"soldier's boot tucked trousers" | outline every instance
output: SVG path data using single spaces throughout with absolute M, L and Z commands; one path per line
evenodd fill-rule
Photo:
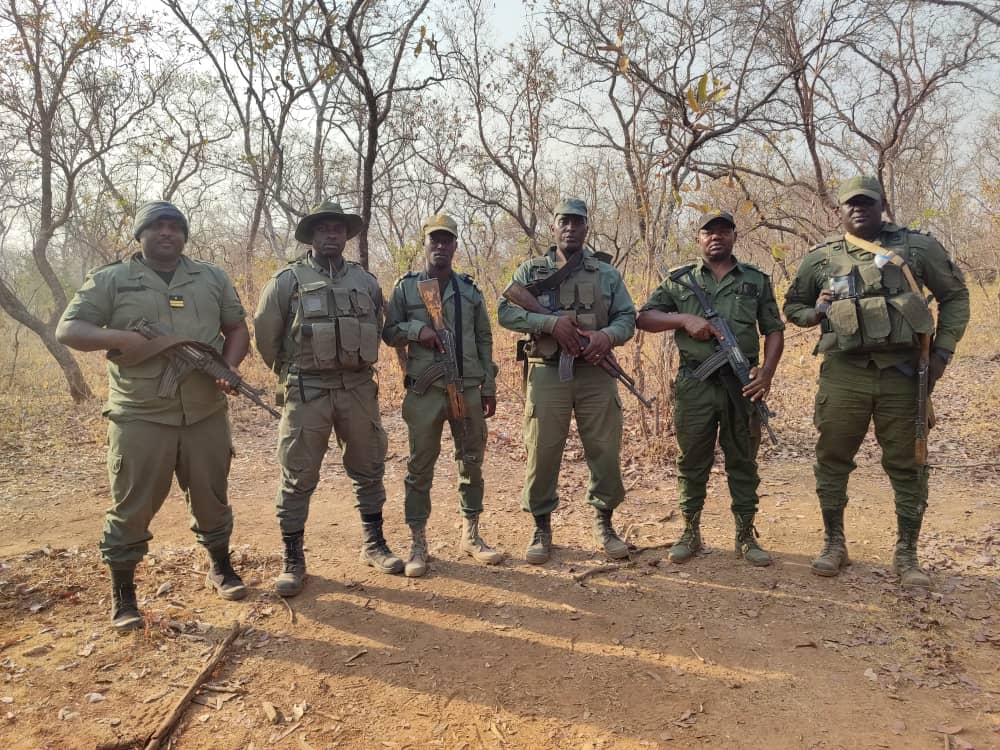
M 525 552 L 525 558 L 527 562 L 538 565 L 546 562 L 550 559 L 552 542 L 551 519 L 551 514 L 534 515 L 535 526 L 531 540 Z
M 459 546 L 461 551 L 471 556 L 476 560 L 488 564 L 499 564 L 503 559 L 503 553 L 489 546 L 481 537 L 479 533 L 479 514 L 463 516 L 462 532 Z
M 736 556 L 744 559 L 752 565 L 761 567 L 768 566 L 773 562 L 771 556 L 759 546 L 757 539 L 759 535 L 754 524 L 755 513 L 743 514 L 733 513 L 736 529 L 735 546 Z
M 837 576 L 842 568 L 849 563 L 844 526 L 844 508 L 833 510 L 823 510 L 822 514 L 825 531 L 825 544 L 819 556 L 812 563 L 811 568 L 814 574 L 826 577 Z
M 406 577 L 421 577 L 427 572 L 429 557 L 425 532 L 425 525 L 411 525 L 412 544 L 408 559 L 405 564 L 404 573 Z
M 303 549 L 304 531 L 290 534 L 283 534 L 282 538 L 284 545 L 284 566 L 283 571 L 275 581 L 275 589 L 278 594 L 284 597 L 291 597 L 300 593 L 307 575 L 306 562 Z
M 117 633 L 122 634 L 142 627 L 143 619 L 138 607 L 134 582 L 134 569 L 117 570 L 111 568 L 112 590 L 112 626 Z
M 930 577 L 920 568 L 917 556 L 917 545 L 921 527 L 921 521 L 897 516 L 898 533 L 893 558 L 893 569 L 900 577 L 901 586 L 908 587 L 930 588 Z
M 382 531 L 383 524 L 382 515 L 378 514 L 362 515 L 363 540 L 360 555 L 360 561 L 382 572 L 396 574 L 404 572 L 404 561 L 394 555 L 388 546 Z
M 216 591 L 220 597 L 226 600 L 240 600 L 246 597 L 247 589 L 242 580 L 232 567 L 229 549 L 223 551 L 210 551 L 211 566 L 206 578 L 206 586 Z
M 602 546 L 606 554 L 613 559 L 622 559 L 629 557 L 629 550 L 627 545 L 618 535 L 612 525 L 612 510 L 597 508 L 593 527 L 594 537 L 598 545 Z
M 671 562 L 678 563 L 685 562 L 690 559 L 702 549 L 702 541 L 700 531 L 700 522 L 701 510 L 694 513 L 684 515 L 685 526 L 681 536 L 671 547 L 668 553 L 668 558 Z

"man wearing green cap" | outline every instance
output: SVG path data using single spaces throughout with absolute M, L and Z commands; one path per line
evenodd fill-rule
M 748 401 L 766 399 L 783 350 L 783 326 L 768 275 L 755 266 L 737 261 L 732 252 L 737 236 L 735 220 L 729 212 L 716 210 L 703 214 L 698 221 L 696 240 L 703 256 L 699 261 L 673 269 L 640 311 L 636 327 L 651 332 L 673 330 L 681 364 L 675 384 L 674 418 L 679 451 L 677 462 L 680 505 L 685 525 L 682 536 L 668 551 L 671 562 L 686 562 L 702 548 L 700 522 L 717 436 L 723 452 L 735 526 L 735 554 L 757 567 L 771 564 L 771 556 L 758 545 L 754 521 L 758 505 L 759 474 L 756 459 L 762 427 Z M 703 310 L 695 294 L 676 279 L 686 271 L 707 294 L 716 310 L 728 323 L 751 367 L 752 382 L 742 389 L 728 364 L 701 381 L 693 375 L 701 363 L 713 355 L 720 332 L 703 317 Z M 759 366 L 759 336 L 764 335 L 764 362 Z
M 463 519 L 459 549 L 482 563 L 498 564 L 503 555 L 485 543 L 479 533 L 479 518 L 483 508 L 484 487 L 482 469 L 487 433 L 486 420 L 496 412 L 495 367 L 492 358 L 492 332 L 483 297 L 470 276 L 453 272 L 452 264 L 458 245 L 458 225 L 452 217 L 440 213 L 427 219 L 422 226 L 425 261 L 425 271 L 405 273 L 395 284 L 388 306 L 382 338 L 390 346 L 406 347 L 406 392 L 401 411 L 409 432 L 409 455 L 405 485 L 405 518 L 412 535 L 412 548 L 404 570 L 406 577 L 422 576 L 427 571 L 428 555 L 425 528 L 431 509 L 430 492 L 444 424 L 447 420 L 455 441 L 460 505 Z M 466 418 L 456 420 L 450 412 L 444 377 L 427 380 L 442 369 L 432 369 L 444 348 L 417 287 L 419 282 L 434 279 L 438 284 L 444 320 L 455 342 L 456 364 L 462 379 Z
M 612 527 L 612 513 L 626 496 L 621 473 L 622 404 L 615 381 L 597 363 L 614 348 L 633 337 L 635 325 L 635 308 L 621 275 L 604 254 L 598 254 L 584 244 L 589 230 L 587 205 L 580 199 L 564 199 L 556 206 L 550 227 L 556 242 L 544 256 L 521 263 L 512 280 L 526 287 L 551 314 L 532 313 L 501 298 L 498 321 L 504 328 L 531 335 L 524 350 L 527 357 L 526 392 L 523 431 L 527 455 L 525 483 L 522 493 L 522 509 L 532 514 L 536 528 L 525 554 L 528 563 L 543 564 L 551 555 L 551 513 L 558 507 L 557 482 L 571 418 L 574 414 L 590 473 L 587 501 L 595 508 L 594 536 L 596 541 L 612 559 L 628 557 L 628 548 Z M 563 382 L 559 377 L 560 350 L 576 356 L 572 380 Z
M 338 203 L 326 201 L 311 210 L 296 226 L 295 238 L 312 249 L 279 270 L 264 287 L 254 319 L 256 345 L 265 363 L 277 373 L 283 393 L 283 413 L 279 429 L 278 456 L 282 470 L 276 505 L 285 551 L 283 572 L 276 581 L 276 591 L 286 597 L 300 593 L 307 573 L 303 545 L 310 500 L 316 485 L 332 431 L 342 451 L 345 472 L 352 481 L 364 532 L 360 560 L 385 573 L 400 573 L 404 563 L 391 552 L 383 536 L 382 508 L 386 498 L 383 480 L 387 438 L 381 424 L 373 366 L 377 361 L 384 300 L 376 278 L 361 266 L 342 257 L 347 240 L 359 234 L 363 226 L 360 216 L 345 212 Z
M 825 546 L 811 566 L 815 574 L 834 577 L 848 561 L 844 523 L 848 481 L 857 451 L 873 420 L 882 455 L 882 464 L 893 486 L 898 530 L 893 562 L 903 586 L 929 587 L 931 581 L 918 564 L 917 544 L 928 497 L 928 468 L 918 463 L 914 452 L 918 406 L 918 336 L 935 333 L 929 364 L 929 385 L 940 378 L 966 328 L 970 314 L 968 290 L 960 273 L 936 238 L 883 220 L 884 194 L 877 178 L 858 176 L 844 182 L 837 193 L 843 232 L 814 247 L 801 262 L 783 308 L 787 319 L 801 327 L 820 326 L 821 335 L 814 352 L 824 354 L 813 418 L 819 433 L 814 471 L 825 530 Z M 936 327 L 925 302 L 923 286 L 937 299 L 938 318 Z
M 206 582 L 225 599 L 243 599 L 247 590 L 230 563 L 229 545 L 233 522 L 226 491 L 232 450 L 224 383 L 194 370 L 168 396 L 160 384 L 166 377 L 168 358 L 161 353 L 130 365 L 116 363 L 117 357 L 149 342 L 133 328 L 143 320 L 167 325 L 177 337 L 213 346 L 234 370 L 250 348 L 245 313 L 229 277 L 220 267 L 183 256 L 189 225 L 180 210 L 164 200 L 142 204 L 135 217 L 133 235 L 142 249 L 129 259 L 92 270 L 62 316 L 55 335 L 61 343 L 81 351 L 108 350 L 109 396 L 103 414 L 108 417 L 108 465 L 113 505 L 107 512 L 99 551 L 112 576 L 113 626 L 119 633 L 142 627 L 134 583 L 135 567 L 148 551 L 149 524 L 169 492 L 173 475 L 184 492 L 196 538 L 205 547 L 212 561 Z

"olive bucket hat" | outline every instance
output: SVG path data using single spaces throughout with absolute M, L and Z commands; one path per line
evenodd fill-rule
M 347 239 L 353 238 L 358 235 L 363 227 L 363 222 L 360 216 L 356 214 L 345 212 L 340 204 L 326 200 L 313 208 L 298 223 L 295 230 L 295 239 L 304 244 L 311 244 L 315 225 L 323 220 L 330 219 L 341 221 L 347 225 Z

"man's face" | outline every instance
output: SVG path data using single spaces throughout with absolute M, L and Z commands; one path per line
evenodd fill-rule
M 442 230 L 436 230 L 426 235 L 424 241 L 426 268 L 440 270 L 451 270 L 454 255 L 458 245 L 456 237 L 449 232 Z
M 883 202 L 879 199 L 874 199 L 864 195 L 858 195 L 850 198 L 839 206 L 843 229 L 847 232 L 867 239 L 872 237 L 880 230 L 882 222 Z
M 143 229 L 139 236 L 143 257 L 162 263 L 169 263 L 174 262 L 181 256 L 185 243 L 185 234 L 182 224 L 177 220 L 170 218 L 160 218 Z
M 551 226 L 557 248 L 565 254 L 579 251 L 583 247 L 589 228 L 587 218 L 574 214 L 561 214 L 555 217 Z
M 323 219 L 314 226 L 312 240 L 313 251 L 316 256 L 332 260 L 336 260 L 342 257 L 347 239 L 347 223 L 334 219 Z
M 705 259 L 712 261 L 724 261 L 730 257 L 737 237 L 735 227 L 723 219 L 718 219 L 710 222 L 698 232 L 697 241 Z

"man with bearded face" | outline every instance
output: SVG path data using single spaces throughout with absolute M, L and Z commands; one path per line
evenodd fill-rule
M 834 577 L 848 561 L 844 521 L 849 476 L 855 467 L 854 457 L 873 420 L 883 465 L 894 489 L 897 535 L 892 565 L 904 586 L 929 587 L 930 579 L 918 564 L 917 544 L 928 497 L 928 468 L 917 463 L 914 447 L 917 432 L 919 335 L 935 335 L 929 363 L 929 389 L 942 376 L 969 321 L 969 294 L 961 274 L 935 237 L 883 220 L 884 192 L 877 178 L 858 176 L 845 181 L 837 192 L 843 232 L 812 249 L 802 262 L 784 303 L 786 319 L 801 327 L 820 326 L 821 336 L 814 352 L 823 354 L 813 420 L 819 432 L 814 470 L 825 531 L 825 547 L 812 564 L 814 574 Z M 937 301 L 938 315 L 936 330 L 921 289 L 912 289 L 904 269 L 908 267 L 916 284 L 929 290 Z M 888 261 L 894 255 L 902 259 L 904 267 Z

